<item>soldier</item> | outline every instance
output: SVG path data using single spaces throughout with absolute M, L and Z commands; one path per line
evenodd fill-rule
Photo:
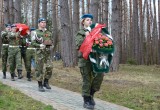
M 43 86 L 47 88 L 45 89 L 51 89 L 51 87 L 50 87 L 48 82 L 52 75 L 52 60 L 50 56 L 51 55 L 50 50 L 51 44 L 52 46 L 52 42 L 51 38 L 52 36 L 51 32 L 49 32 L 46 28 L 46 19 L 42 18 L 41 17 L 38 21 L 38 29 L 37 29 L 31 33 L 31 41 L 32 39 L 31 45 L 33 45 L 36 49 L 37 47 L 36 52 L 36 58 L 35 56 L 36 62 L 36 66 L 35 70 L 36 78 L 38 82 L 39 87 L 39 91 L 43 92 L 45 91 L 43 87 Z M 45 67 L 45 74 L 43 71 L 44 63 L 46 64 Z M 43 85 L 42 83 L 43 81 Z
M 10 32 L 11 28 L 10 24 L 5 24 L 6 27 L 4 31 L 1 32 L 2 44 L 2 65 L 3 79 L 6 79 L 7 63 L 8 53 L 8 47 L 9 43 L 8 34 Z
M 16 33 L 17 29 L 16 25 L 12 24 L 14 25 L 11 25 L 11 32 L 9 34 L 9 42 L 8 55 L 9 55 L 8 57 L 10 69 L 11 79 L 13 81 L 15 81 L 14 76 L 15 72 L 15 68 L 17 68 L 18 74 L 18 79 L 21 79 L 22 77 L 22 68 L 21 59 L 21 55 L 19 45 L 20 37 L 20 33 L 22 30 L 22 28 L 20 28 L 18 32 L 17 31 Z
M 78 66 L 79 66 L 83 81 L 82 88 L 82 96 L 84 100 L 84 102 L 83 107 L 89 109 L 93 109 L 95 105 L 95 102 L 93 98 L 95 92 L 99 90 L 103 79 L 103 76 L 105 75 L 101 74 L 96 74 L 96 77 L 93 71 L 92 64 L 91 66 L 91 61 L 89 60 L 85 60 L 83 57 L 81 52 L 79 52 L 78 55 Z M 92 23 L 93 16 L 90 14 L 84 14 L 81 18 L 81 23 L 83 26 L 82 30 L 81 28 L 80 30 L 77 34 L 75 38 L 77 50 L 79 50 L 80 47 L 82 43 L 85 38 L 89 33 L 91 31 L 91 27 L 90 26 Z
M 28 33 L 29 37 L 28 35 L 26 43 L 27 43 L 26 57 L 26 68 L 28 81 L 31 81 L 31 61 L 35 59 L 35 56 L 36 48 L 34 48 L 31 44 L 30 32 Z M 31 32 L 35 30 L 35 28 L 31 28 L 30 30 Z
M 26 66 L 27 66 L 26 62 L 27 64 L 26 59 L 26 49 L 27 51 L 26 41 L 29 36 L 29 32 L 27 35 L 23 36 L 20 37 L 19 45 L 21 52 L 20 50 L 21 54 L 21 61 L 23 59 L 25 67 L 25 68 L 27 71 Z M 22 77 L 23 79 L 23 76 Z

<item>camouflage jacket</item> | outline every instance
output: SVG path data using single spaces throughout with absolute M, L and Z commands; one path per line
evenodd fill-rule
M 34 30 L 36 31 L 32 31 L 31 36 L 31 42 L 32 40 L 31 45 L 37 48 L 40 48 L 40 44 L 44 44 L 42 43 L 46 40 L 52 40 L 52 33 L 46 29 L 47 30 L 43 31 L 38 29 Z M 32 35 L 32 33 L 33 33 L 33 34 Z
M 85 38 L 85 32 L 89 30 L 83 29 L 79 29 L 81 30 L 77 32 L 79 33 L 76 34 L 75 40 L 76 44 L 76 48 L 78 51 L 78 66 L 81 67 L 86 66 L 86 63 L 91 61 L 89 59 L 87 60 L 84 59 L 81 52 L 79 52 L 79 49 Z M 109 34 L 108 30 L 106 29 L 108 28 L 103 28 L 102 31 L 103 34 Z M 94 28 L 96 24 L 93 24 L 89 27 L 91 27 L 92 30 Z
M 19 46 L 20 38 L 20 32 L 9 32 L 8 35 L 9 33 L 8 37 L 9 35 L 9 45 Z
M 27 40 L 29 36 L 30 35 L 26 35 L 22 37 L 21 36 L 19 43 L 20 46 L 27 46 Z
M 86 63 L 91 61 L 88 60 L 86 60 L 82 57 L 82 53 L 80 51 L 79 53 L 79 49 L 84 40 L 86 35 L 85 36 L 85 32 L 88 30 L 83 29 L 79 29 L 81 30 L 77 32 L 79 33 L 77 33 L 75 38 L 76 48 L 78 50 L 78 65 L 79 67 L 83 67 L 86 66 Z
M 1 32 L 2 44 L 9 44 L 9 40 L 8 33 L 7 31 L 3 31 Z

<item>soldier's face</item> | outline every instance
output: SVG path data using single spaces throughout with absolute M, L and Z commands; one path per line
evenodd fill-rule
M 16 27 L 12 27 L 11 30 L 12 32 L 16 32 L 17 28 Z
M 83 22 L 83 25 L 86 27 L 90 26 L 92 23 L 92 19 L 90 18 L 85 18 Z
M 46 21 L 41 21 L 39 24 L 40 29 L 41 28 L 45 28 L 46 26 Z
M 6 27 L 6 31 L 11 31 L 11 27 Z

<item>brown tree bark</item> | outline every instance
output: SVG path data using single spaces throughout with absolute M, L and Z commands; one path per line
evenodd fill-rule
M 121 20 L 120 22 L 121 16 L 120 17 L 121 13 L 120 15 L 121 0 L 113 0 L 112 3 L 112 29 L 111 33 L 112 31 L 112 36 L 114 37 L 115 45 L 115 50 L 112 63 L 111 67 L 111 71 L 118 71 L 119 67 L 119 64 L 120 60 L 119 62 L 120 54 L 120 45 L 119 40 L 120 42 L 120 37 L 118 36 L 121 36 L 121 26 L 122 28 L 121 24 Z
M 35 11 L 36 9 L 34 16 L 35 14 L 35 22 L 34 20 L 35 25 L 34 23 L 35 28 L 38 28 L 38 24 L 39 14 L 40 13 L 39 10 L 40 0 L 35 0 L 35 5 L 36 3 L 35 7 Z
M 61 35 L 61 41 L 62 53 L 61 51 L 62 55 L 63 63 L 64 67 L 69 67 L 73 66 L 73 61 L 71 49 L 72 44 L 71 37 L 72 37 L 71 30 L 70 20 L 69 11 L 68 0 L 59 0 L 60 8 L 60 20 L 62 32 Z
M 35 18 L 35 9 L 34 11 L 35 7 L 34 9 L 35 5 L 35 1 L 33 0 L 32 1 L 32 27 L 37 27 L 33 24 L 35 24 L 34 20 Z
M 22 22 L 21 19 L 21 0 L 15 0 L 14 5 L 14 17 L 15 15 L 14 23 L 21 23 Z M 26 2 L 26 1 L 25 0 L 25 2 Z M 26 5 L 27 5 L 27 4 L 26 3 Z
M 56 2 L 57 4 L 57 0 L 53 0 L 51 1 L 52 3 L 52 11 L 53 9 L 52 14 L 52 21 L 53 31 L 52 29 L 53 35 L 53 41 L 54 47 L 56 47 L 58 42 L 58 28 L 57 21 L 58 23 L 57 16 L 57 6 Z
M 139 64 L 139 59 L 140 61 L 139 55 L 140 51 L 139 50 L 139 40 L 140 42 L 139 34 L 138 19 L 138 4 L 137 0 L 133 0 L 133 17 L 132 21 L 133 25 L 133 35 L 132 33 L 133 37 L 133 40 L 132 38 L 134 53 L 134 58 L 133 56 L 134 60 L 138 63 L 136 64 Z
M 87 4 L 86 2 L 87 6 L 86 13 L 90 13 L 89 8 L 90 10 L 90 0 L 86 0 Z
M 48 19 L 47 18 L 47 0 L 42 0 L 42 18 Z
M 80 0 L 83 2 L 81 2 L 82 8 L 82 15 L 85 14 L 85 6 L 84 8 L 85 5 L 84 0 Z
M 90 13 L 94 16 L 93 23 L 97 23 L 98 21 L 98 9 L 100 1 L 98 0 L 91 0 L 90 9 Z
M 9 1 L 8 0 L 4 0 L 4 22 L 5 24 L 10 23 L 9 16 Z
M 158 0 L 158 17 L 159 21 L 158 19 L 159 23 L 158 22 L 159 26 L 159 37 L 158 48 L 159 46 L 158 52 L 159 50 L 158 55 L 158 63 L 160 66 L 160 0 Z
M 73 5 L 73 37 L 77 35 L 76 34 L 79 29 L 79 0 L 74 0 Z M 75 40 L 75 38 L 73 38 L 72 42 L 72 46 L 73 48 L 72 49 L 73 53 L 72 51 L 73 57 L 73 61 L 74 65 L 76 65 L 78 60 L 77 57 L 77 51 L 75 47 L 76 47 Z
M 103 23 L 105 23 L 108 28 L 108 10 L 109 4 L 108 0 L 104 0 L 104 5 L 103 18 Z
M 12 25 L 14 22 L 14 7 L 13 0 L 9 0 L 9 20 Z

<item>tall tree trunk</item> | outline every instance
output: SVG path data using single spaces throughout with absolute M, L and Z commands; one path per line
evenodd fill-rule
M 3 29 L 4 25 L 2 21 L 3 20 L 2 16 L 3 18 L 3 0 L 0 0 L 0 34 L 2 29 Z M 1 50 L 2 44 L 1 46 L 2 42 L 1 37 L 0 38 L 0 53 L 1 51 Z M 0 54 L 0 59 L 1 57 L 1 53 Z
M 155 0 L 153 0 L 154 9 L 154 13 L 153 26 L 152 34 L 153 42 L 152 47 L 153 45 L 153 62 L 154 64 L 158 64 L 158 36 L 157 23 L 157 19 L 156 6 Z
M 42 0 L 42 17 L 47 19 L 47 0 Z
M 158 64 L 160 65 L 160 0 L 158 0 L 158 17 L 159 21 L 158 19 L 159 23 L 159 40 L 158 44 L 159 42 L 158 46 L 159 44 L 159 48 L 158 51 L 159 49 L 158 56 L 158 62 L 159 60 Z
M 35 6 L 35 2 L 36 1 L 32 0 L 32 27 L 37 27 L 33 24 L 36 24 L 34 22 L 35 16 L 35 12 L 34 8 Z
M 119 66 L 120 50 L 120 45 L 119 40 L 120 42 L 120 37 L 118 36 L 121 36 L 121 23 L 120 18 L 121 20 L 120 10 L 121 4 L 121 0 L 113 0 L 112 3 L 112 29 L 111 33 L 112 31 L 112 36 L 114 37 L 115 45 L 115 50 L 113 58 L 113 61 L 111 67 L 111 71 L 118 71 Z
M 98 0 L 91 0 L 90 9 L 90 13 L 93 14 L 94 17 L 93 22 L 93 23 L 97 23 L 98 21 L 98 9 L 100 1 Z
M 58 23 L 57 16 L 57 7 L 58 3 L 57 5 L 57 0 L 51 0 L 52 6 L 52 11 L 53 9 L 52 14 L 52 25 L 53 29 L 52 30 L 53 34 L 53 38 L 51 39 L 53 39 L 53 43 L 54 47 L 52 51 L 52 57 L 53 55 L 53 54 L 57 46 L 58 42 L 58 34 L 59 36 L 58 32 L 58 28 L 57 21 Z
M 21 23 L 22 22 L 21 19 L 21 0 L 15 0 L 14 5 L 14 17 L 15 15 L 14 23 Z M 24 1 L 26 2 L 28 0 Z
M 56 46 L 58 42 L 58 31 L 57 18 L 57 3 L 56 5 L 57 1 L 58 0 L 54 0 L 50 1 L 52 2 L 52 11 L 53 9 L 52 14 L 52 23 L 53 31 L 52 29 L 53 35 L 53 43 L 55 47 L 56 47 Z
M 74 0 L 73 3 L 73 37 L 77 35 L 76 34 L 79 28 L 79 0 Z M 75 38 L 73 38 L 72 43 L 73 50 L 72 48 L 73 54 L 73 62 L 75 66 L 77 63 L 77 51 L 75 47 L 76 47 L 75 42 Z
M 138 65 L 139 63 L 139 59 L 140 61 L 139 56 L 139 51 L 140 53 L 139 48 L 139 39 L 140 41 L 139 34 L 138 19 L 138 4 L 137 0 L 133 0 L 133 17 L 132 21 L 133 25 L 133 41 L 131 41 L 135 44 L 133 44 L 134 50 L 134 58 L 137 63 Z
M 35 28 L 38 28 L 38 25 L 37 25 L 39 17 L 39 12 L 40 14 L 39 10 L 40 0 L 35 0 L 35 5 L 36 3 L 35 7 L 35 11 L 36 9 L 34 16 L 35 14 L 35 22 L 34 20 L 35 26 L 34 24 Z
M 65 67 L 69 67 L 73 66 L 72 52 L 71 51 L 72 41 L 70 40 L 72 36 L 71 31 L 70 19 L 69 12 L 68 0 L 59 0 L 60 8 L 60 19 L 62 32 L 62 36 L 60 37 L 62 37 L 61 42 L 62 51 L 63 63 Z
M 89 8 L 90 10 L 90 0 L 86 0 L 87 4 L 86 2 L 87 6 L 86 13 L 90 13 Z
M 132 4 L 132 0 L 129 1 L 130 6 L 129 10 L 130 8 L 130 25 L 129 38 L 129 44 L 128 42 L 129 48 L 128 59 L 134 60 L 133 59 L 133 55 L 134 57 L 133 53 L 134 55 L 133 48 L 133 32 L 132 27 L 133 29 L 132 22 L 132 7 L 133 9 Z
M 9 1 L 8 0 L 4 0 L 4 22 L 5 24 L 10 23 L 9 16 Z
M 82 16 L 85 12 L 85 6 L 84 8 L 85 5 L 84 0 L 80 0 L 83 2 L 81 2 L 82 8 Z
M 104 0 L 104 6 L 103 17 L 103 21 L 106 25 L 108 28 L 108 10 L 109 4 L 108 0 Z
M 150 65 L 152 63 L 151 54 L 152 54 L 151 51 L 152 53 L 151 48 L 152 50 L 151 45 L 151 33 L 150 26 L 151 28 L 150 23 L 151 25 L 150 21 L 151 22 L 150 18 L 149 7 L 148 0 L 147 3 L 147 39 L 146 46 L 147 56 L 147 60 L 146 58 L 147 62 L 147 65 Z
M 9 19 L 11 24 L 15 23 L 14 22 L 14 7 L 13 0 L 9 0 Z

